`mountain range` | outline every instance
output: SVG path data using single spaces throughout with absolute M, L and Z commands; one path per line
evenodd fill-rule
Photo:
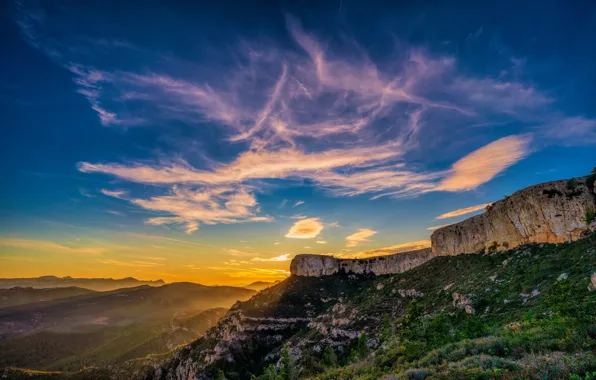
M 40 369 L 76 370 L 89 365 L 109 364 L 150 354 L 165 352 L 181 344 L 187 343 L 201 335 L 206 329 L 214 325 L 230 306 L 239 300 L 245 300 L 254 295 L 255 291 L 243 288 L 221 286 L 213 287 L 190 283 L 174 283 L 157 287 L 147 285 L 104 292 L 99 292 L 76 288 L 33 289 L 13 288 L 2 292 L 14 297 L 6 297 L 5 303 L 18 305 L 0 308 L 0 366 L 11 365 Z M 24 298 L 36 301 L 46 294 L 52 294 L 57 298 L 25 304 Z
M 35 278 L 0 278 L 0 289 L 4 289 L 16 287 L 33 288 L 38 288 L 77 287 L 99 291 L 106 291 L 140 286 L 142 285 L 157 286 L 161 286 L 166 283 L 162 280 L 150 281 L 140 280 L 130 277 L 120 279 L 104 278 L 80 278 L 49 276 L 43 276 Z

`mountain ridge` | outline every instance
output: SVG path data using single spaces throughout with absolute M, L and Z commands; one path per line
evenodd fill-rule
M 160 286 L 167 284 L 162 280 L 139 280 L 132 277 L 128 277 L 119 279 L 107 278 L 75 278 L 68 276 L 60 277 L 49 275 L 30 278 L 0 278 L 0 289 L 5 289 L 15 287 L 27 287 L 40 289 L 43 288 L 49 288 L 70 287 L 74 286 L 87 289 L 99 291 L 105 291 L 137 286 L 141 285 Z

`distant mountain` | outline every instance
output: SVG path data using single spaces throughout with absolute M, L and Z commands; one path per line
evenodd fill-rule
M 73 278 L 69 276 L 65 277 L 47 276 L 33 278 L 0 278 L 0 289 L 5 289 L 15 287 L 47 288 L 77 287 L 99 291 L 105 291 L 135 287 L 143 285 L 156 286 L 161 286 L 166 283 L 162 280 L 150 281 L 140 280 L 130 277 L 121 279 L 103 278 Z
M 244 288 L 221 286 L 214 287 L 191 283 L 173 283 L 159 287 L 144 286 L 88 294 L 38 303 L 23 305 L 0 309 L 0 339 L 4 334 L 21 335 L 42 330 L 63 331 L 74 332 L 87 330 L 94 327 L 127 325 L 132 323 L 168 320 L 175 316 L 182 316 L 186 313 L 194 314 L 201 310 L 219 307 L 228 308 L 238 300 L 246 300 L 257 292 Z
M 255 290 L 256 291 L 260 291 L 276 284 L 280 282 L 279 281 L 269 282 L 261 281 L 257 281 L 245 286 L 242 287 L 249 289 Z
M 0 309 L 0 367 L 13 366 L 55 370 L 77 370 L 89 365 L 109 365 L 153 353 L 164 352 L 195 339 L 207 329 L 215 324 L 228 308 L 238 301 L 247 300 L 257 292 L 245 288 L 218 286 L 214 287 L 191 283 L 174 283 L 159 287 L 143 286 L 106 292 L 92 292 L 71 297 L 9 307 Z
M 38 289 L 29 287 L 15 287 L 7 289 L 0 289 L 0 308 L 51 300 L 76 296 L 86 294 L 96 293 L 95 291 L 77 287 L 70 287 Z

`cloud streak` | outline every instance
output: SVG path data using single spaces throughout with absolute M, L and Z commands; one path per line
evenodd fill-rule
M 335 256 L 347 258 L 363 258 L 367 257 L 389 255 L 412 251 L 431 247 L 431 242 L 428 240 L 420 240 L 422 241 L 409 242 L 387 247 L 364 251 L 353 254 L 348 253 L 336 255 Z
M 482 204 L 468 207 L 459 209 L 449 212 L 440 215 L 435 218 L 438 220 L 451 218 L 467 214 L 481 210 L 483 210 L 491 203 L 485 203 L 487 204 Z
M 369 238 L 376 234 L 378 232 L 370 229 L 359 229 L 358 231 L 346 237 L 346 247 L 352 247 L 356 246 L 360 243 L 369 241 L 368 237 Z

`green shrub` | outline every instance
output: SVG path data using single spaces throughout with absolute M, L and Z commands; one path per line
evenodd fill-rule
M 323 358 L 323 363 L 326 367 L 331 368 L 335 368 L 338 364 L 338 362 L 337 357 L 334 350 L 331 346 L 327 346 L 324 351 Z

